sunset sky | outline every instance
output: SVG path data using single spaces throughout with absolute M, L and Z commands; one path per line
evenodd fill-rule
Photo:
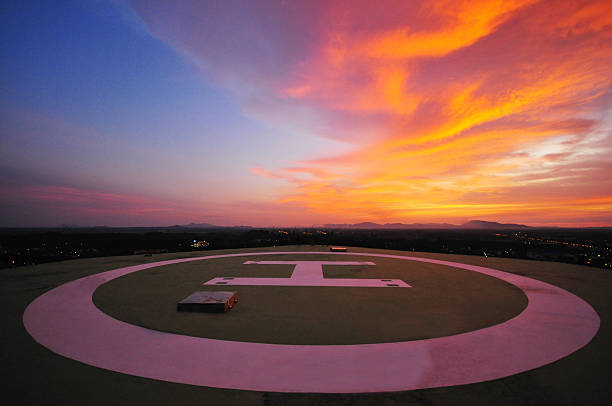
M 157 226 L 203 222 L 221 225 L 306 226 L 328 223 L 385 222 L 447 222 L 458 224 L 474 219 L 546 226 L 612 226 L 612 1 L 290 1 L 247 1 L 75 0 L 71 1 L 6 1 L 0 10 L 0 226 L 56 226 L 62 224 L 122 226 Z

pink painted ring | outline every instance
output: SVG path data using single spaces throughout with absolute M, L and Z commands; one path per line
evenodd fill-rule
M 545 365 L 569 355 L 589 343 L 599 329 L 600 320 L 593 308 L 580 298 L 560 288 L 532 279 L 488 268 L 432 259 L 368 253 L 331 253 L 335 255 L 357 255 L 419 261 L 466 269 L 501 279 L 520 288 L 528 296 L 529 304 L 522 313 L 504 323 L 458 335 L 413 341 L 351 345 L 283 345 L 219 340 L 166 333 L 128 324 L 112 318 L 95 307 L 91 298 L 97 287 L 117 277 L 148 268 L 198 260 L 254 255 L 331 254 L 327 252 L 256 252 L 171 260 L 116 269 L 82 278 L 62 285 L 38 297 L 26 309 L 23 320 L 26 329 L 36 341 L 58 354 L 91 365 L 122 373 L 166 381 L 203 386 L 248 390 L 287 392 L 348 393 L 398 391 L 467 384 L 502 378 Z

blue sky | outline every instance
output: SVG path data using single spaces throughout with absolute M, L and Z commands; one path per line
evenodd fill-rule
M 612 39 L 609 2 L 595 0 L 555 7 L 551 16 L 549 0 L 519 0 L 508 2 L 392 2 L 380 9 L 365 1 L 226 2 L 110 0 L 34 1 L 4 1 L 0 17 L 0 226 L 109 225 L 167 225 L 193 222 L 260 225 L 299 225 L 367 221 L 390 222 L 462 222 L 473 218 L 544 225 L 609 225 L 612 205 L 610 106 Z

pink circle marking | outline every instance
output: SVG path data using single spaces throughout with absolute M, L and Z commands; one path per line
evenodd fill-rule
M 23 317 L 25 328 L 38 343 L 61 355 L 91 365 L 122 373 L 171 382 L 231 389 L 284 392 L 346 393 L 397 391 L 467 384 L 501 378 L 539 367 L 563 358 L 589 343 L 599 329 L 600 320 L 593 308 L 580 298 L 558 287 L 532 279 L 488 268 L 432 259 L 368 253 L 333 253 L 333 255 L 357 255 L 419 261 L 461 268 L 492 276 L 519 287 L 527 296 L 529 303 L 522 313 L 507 321 L 487 328 L 451 336 L 413 341 L 351 345 L 285 345 L 230 341 L 187 336 L 156 331 L 119 321 L 100 311 L 92 302 L 92 295 L 99 286 L 120 276 L 148 268 L 191 261 L 252 255 L 331 254 L 326 252 L 256 252 L 171 260 L 117 269 L 78 279 L 55 288 L 34 300 L 27 308 Z

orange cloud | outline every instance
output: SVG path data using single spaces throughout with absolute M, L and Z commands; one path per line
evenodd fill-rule
M 548 224 L 561 223 L 563 218 L 581 216 L 586 219 L 612 212 L 612 190 L 609 178 L 597 185 L 588 176 L 589 159 L 610 152 L 610 139 L 586 156 L 573 149 L 587 145 L 565 145 L 555 141 L 574 136 L 592 136 L 593 128 L 604 124 L 594 116 L 612 85 L 612 47 L 601 43 L 611 32 L 609 3 L 555 6 L 559 19 L 543 27 L 541 14 L 551 3 L 532 5 L 533 1 L 487 2 L 425 3 L 419 9 L 420 27 L 395 28 L 374 33 L 346 32 L 333 36 L 335 45 L 323 45 L 322 58 L 307 74 L 316 85 L 310 95 L 319 107 L 370 114 L 388 113 L 386 134 L 379 141 L 343 155 L 314 159 L 304 164 L 317 167 L 325 176 L 313 171 L 313 177 L 296 183 L 295 192 L 281 199 L 281 203 L 300 203 L 315 213 L 342 220 L 416 221 L 447 220 L 481 217 Z M 547 190 L 564 183 L 582 184 L 592 198 L 561 197 L 547 198 Z M 528 186 L 539 183 L 540 193 L 509 203 L 506 191 Z M 553 173 L 568 163 L 586 166 L 585 171 L 558 176 Z M 508 55 L 488 61 L 497 46 Z M 353 72 L 359 72 L 362 82 L 350 79 Z M 461 57 L 449 53 L 461 51 Z M 529 13 L 540 13 L 534 19 Z M 579 120 L 586 115 L 593 119 Z M 541 37 L 531 35 L 544 32 Z
M 501 24 L 512 16 L 513 12 L 535 0 L 502 1 L 482 0 L 484 1 L 443 1 L 427 2 L 423 4 L 419 13 L 425 23 L 434 23 L 432 28 L 428 24 L 422 29 L 413 30 L 409 27 L 404 27 L 381 33 L 366 41 L 359 51 L 369 56 L 378 58 L 401 59 L 428 56 L 443 56 L 449 53 L 473 44 L 480 39 L 489 35 Z
M 332 1 L 267 3 L 249 12 L 245 31 L 227 32 L 214 43 L 200 32 L 215 26 L 191 22 L 203 3 L 191 3 L 178 7 L 164 3 L 142 3 L 157 10 L 145 20 L 154 22 L 154 31 L 198 63 L 205 61 L 207 72 L 215 71 L 238 96 L 248 95 L 244 110 L 271 127 L 308 138 L 323 137 L 347 143 L 343 154 L 322 150 L 297 162 L 285 162 L 274 168 L 254 168 L 251 172 L 278 182 L 278 213 L 291 209 L 318 222 L 385 221 L 460 221 L 471 218 L 539 224 L 611 224 L 612 170 L 612 118 L 612 5 L 609 0 L 559 2 L 550 0 L 412 1 L 389 1 L 385 6 L 366 0 Z M 235 13 L 224 9 L 230 22 Z

